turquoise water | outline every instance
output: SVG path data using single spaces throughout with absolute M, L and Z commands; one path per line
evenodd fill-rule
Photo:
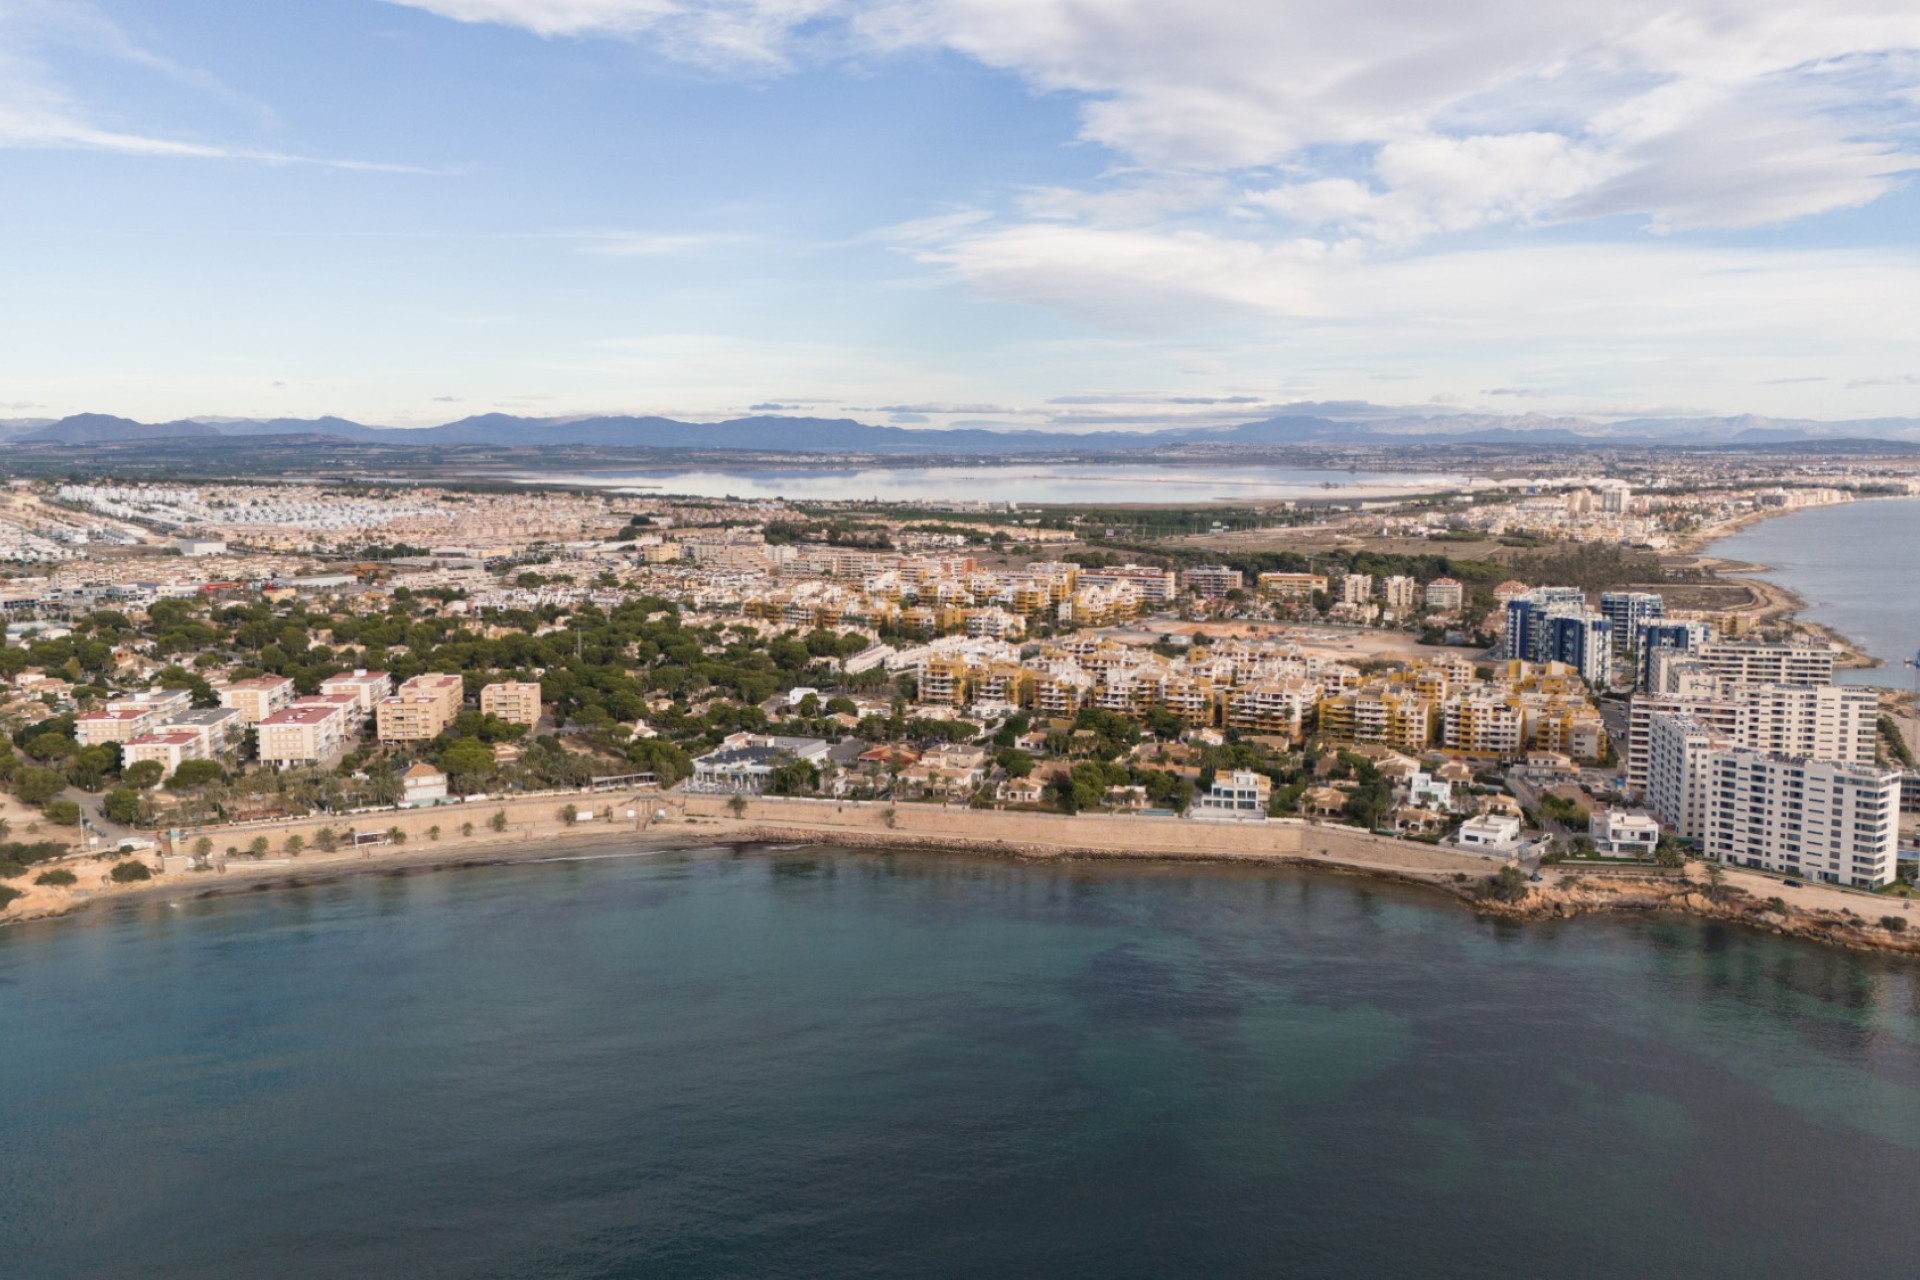
M 1883 1275 L 1910 1272 L 1920 1237 L 1920 994 L 1912 967 L 1681 919 L 1517 925 L 1481 921 L 1439 896 L 1286 870 L 1014 863 L 831 850 L 716 850 L 385 877 L 183 904 L 142 903 L 0 933 L 0 1272 L 10 1276 L 450 1276 Z
M 1903 665 L 1920 651 L 1920 500 L 1876 500 L 1799 512 L 1765 521 L 1711 545 L 1711 554 L 1768 566 L 1764 578 L 1797 593 L 1807 604 L 1802 617 L 1837 630 L 1884 664 L 1881 668 L 1843 673 L 1842 682 L 1913 688 L 1915 671 Z

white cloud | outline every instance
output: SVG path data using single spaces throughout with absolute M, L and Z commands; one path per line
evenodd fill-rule
M 514 25 L 547 37 L 597 35 L 626 36 L 649 35 L 675 56 L 703 64 L 780 66 L 786 62 L 784 51 L 798 28 L 840 7 L 838 0 L 387 0 L 463 22 Z
M 1633 213 L 1661 230 L 1778 222 L 1874 200 L 1912 160 L 1900 138 L 1916 116 L 1920 7 L 1903 0 L 1615 0 L 1605 4 L 1541 0 L 1348 0 L 1336 8 L 1311 0 L 895 0 L 388 0 L 463 21 L 513 24 L 545 35 L 643 35 L 691 61 L 779 65 L 802 50 L 945 48 L 1019 75 L 1039 90 L 1081 96 L 1084 137 L 1124 155 L 1145 177 L 1097 191 L 1042 190 L 1026 199 L 1031 216 L 1121 222 L 1219 203 L 1206 183 L 1169 183 L 1167 176 L 1277 170 L 1281 182 L 1253 182 L 1246 207 L 1310 225 L 1334 224 L 1392 245 L 1487 225 Z

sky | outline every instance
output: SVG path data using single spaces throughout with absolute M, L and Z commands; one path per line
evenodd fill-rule
M 890 0 L 0 0 L 0 417 L 338 416 L 412 426 L 480 414 L 656 413 L 702 419 L 785 411 L 910 425 L 1131 428 L 1253 420 L 1305 402 L 1364 401 L 1432 411 L 1620 417 L 1744 413 L 1826 420 L 1920 414 L 1920 4 L 1902 0 Z

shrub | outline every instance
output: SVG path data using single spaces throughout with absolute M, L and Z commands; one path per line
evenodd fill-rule
M 51 821 L 58 825 L 69 826 L 77 825 L 81 818 L 81 811 L 77 802 L 66 800 L 52 800 L 43 807 L 43 814 Z
M 214 847 L 213 842 L 209 837 L 201 836 L 194 841 L 193 851 L 196 856 L 204 858 L 211 854 Z
M 26 875 L 28 868 L 24 863 L 10 859 L 0 859 L 0 879 L 12 879 Z
M 469 837 L 473 836 L 475 829 L 474 824 L 470 821 L 466 821 L 461 824 L 460 832 L 463 837 Z
M 495 833 L 504 833 L 508 827 L 508 820 L 505 809 L 495 811 L 488 823 Z
M 338 837 L 331 827 L 323 827 L 314 835 L 314 845 L 319 851 L 329 853 L 334 851 L 338 846 Z
M 408 837 L 406 832 L 398 827 L 399 826 L 390 827 L 387 834 L 390 843 L 397 846 L 405 843 Z
M 429 840 L 437 842 L 441 836 L 441 830 L 440 825 L 436 824 L 429 827 L 426 833 Z
M 0 885 L 0 911 L 4 911 L 12 902 L 23 896 L 24 892 L 5 885 Z
M 284 851 L 291 856 L 298 856 L 305 847 L 305 842 L 302 836 L 296 833 L 288 836 L 283 844 Z
M 578 811 L 576 806 L 570 803 L 561 807 L 558 816 L 563 823 L 569 826 L 574 825 L 578 820 Z
M 270 850 L 270 841 L 264 834 L 256 837 L 250 842 L 249 853 L 256 858 L 263 858 Z
M 1509 865 L 1503 867 L 1493 876 L 1483 883 L 1479 891 L 1482 897 L 1497 901 L 1512 903 L 1522 901 L 1527 895 L 1529 887 L 1527 877 L 1517 867 Z
M 151 880 L 151 872 L 145 864 L 136 859 L 127 859 L 116 864 L 109 873 L 110 877 L 114 882 L 123 884 Z
M 42 873 L 34 879 L 36 884 L 46 886 L 61 887 L 70 886 L 77 883 L 77 877 L 72 871 L 62 868 L 55 868 Z
M 1908 922 L 1905 917 L 1889 915 L 1881 917 L 1880 922 L 1881 927 L 1888 932 L 1897 933 L 1904 932 L 1907 928 Z

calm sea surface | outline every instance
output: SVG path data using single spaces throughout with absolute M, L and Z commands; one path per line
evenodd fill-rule
M 1920 652 L 1920 499 L 1868 501 L 1795 513 L 1765 521 L 1711 545 L 1712 554 L 1769 566 L 1763 577 L 1800 595 L 1808 604 L 1802 616 L 1840 632 L 1886 665 L 1877 669 L 1843 673 L 1843 682 L 1911 688 L 1915 673 L 1902 665 Z
M 1029 504 L 1203 503 L 1350 496 L 1356 486 L 1383 493 L 1429 493 L 1468 485 L 1468 477 L 1453 474 L 1344 471 L 1255 466 L 1234 467 L 1098 464 L 1065 465 L 1012 464 L 999 465 L 841 469 L 618 470 L 571 474 L 521 472 L 517 478 L 546 483 L 561 482 L 673 495 L 832 501 L 941 501 L 958 499 Z
M 382 878 L 173 906 L 156 902 L 0 932 L 0 1267 L 7 1277 L 258 1276 L 1811 1276 L 1912 1274 L 1920 1249 L 1920 992 L 1913 967 L 1675 919 L 1501 926 L 1414 891 L 1280 870 L 1024 865 L 929 855 L 723 849 Z

